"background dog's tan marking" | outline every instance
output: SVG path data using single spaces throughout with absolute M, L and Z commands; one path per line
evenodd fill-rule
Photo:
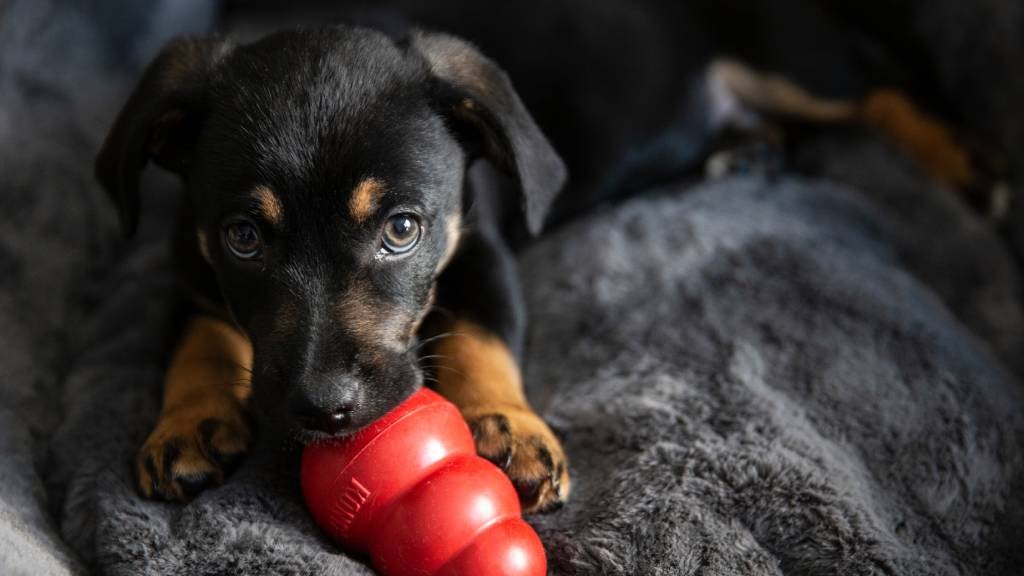
M 760 72 L 733 60 L 721 59 L 711 63 L 709 72 L 712 82 L 722 87 L 744 107 L 760 114 L 820 124 L 861 124 L 875 129 L 888 141 L 908 154 L 926 174 L 939 183 L 957 189 L 965 190 L 976 184 L 978 177 L 969 151 L 959 143 L 951 130 L 939 119 L 931 116 L 920 109 L 907 94 L 899 90 L 882 88 L 874 90 L 861 102 L 833 100 L 813 95 L 784 77 Z
M 219 483 L 223 481 L 222 462 L 245 451 L 251 438 L 243 406 L 251 394 L 250 375 L 253 354 L 250 342 L 238 329 L 222 320 L 204 316 L 191 319 L 166 375 L 162 412 L 155 428 L 139 452 L 136 461 L 139 485 L 145 495 L 187 500 L 191 495 L 190 483 L 201 481 Z
M 352 218 L 357 222 L 362 222 L 372 215 L 377 207 L 379 196 L 383 193 L 384 189 L 383 183 L 377 179 L 372 177 L 361 180 L 353 190 L 348 205 L 349 211 Z
M 888 140 L 905 151 L 935 180 L 949 187 L 962 189 L 971 186 L 977 178 L 972 168 L 970 153 L 958 144 L 950 129 L 939 120 L 921 111 L 905 93 L 892 89 L 881 89 L 871 92 L 862 104 L 861 115 L 865 123 L 880 131 Z
M 273 225 L 280 225 L 283 219 L 283 207 L 277 195 L 268 186 L 258 186 L 253 190 L 252 195 L 259 204 L 259 210 L 269 223 Z
M 711 64 L 710 75 L 713 81 L 721 83 L 743 106 L 758 112 L 816 122 L 839 122 L 854 119 L 858 108 L 854 103 L 840 100 L 831 100 L 813 95 L 794 83 L 781 76 L 759 72 L 737 61 L 726 59 L 718 59 Z

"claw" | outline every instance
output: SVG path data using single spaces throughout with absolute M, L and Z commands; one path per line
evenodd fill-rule
M 216 474 L 212 472 L 202 472 L 196 474 L 176 477 L 176 480 L 180 487 L 183 493 L 188 499 L 192 499 L 204 490 L 219 483 Z
M 512 481 L 523 509 L 528 512 L 549 510 L 567 495 L 567 487 L 563 487 L 566 466 L 557 440 L 540 418 L 527 409 L 502 412 L 481 411 L 468 417 L 479 454 L 501 468 Z
M 161 420 L 140 451 L 136 461 L 137 484 L 144 497 L 172 501 L 188 502 L 204 490 L 223 483 L 225 477 L 241 460 L 250 437 L 245 420 L 236 418 L 226 421 L 221 416 L 230 417 L 234 414 L 222 414 L 218 417 L 198 418 L 184 417 L 180 415 L 166 416 Z

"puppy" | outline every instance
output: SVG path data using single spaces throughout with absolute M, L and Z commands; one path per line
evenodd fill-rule
M 557 438 L 526 401 L 518 360 L 524 333 L 524 308 L 513 257 L 504 239 L 506 229 L 538 232 L 567 175 L 562 162 L 523 105 L 506 75 L 472 46 L 453 37 L 416 30 L 399 42 L 369 29 L 341 26 L 277 33 L 244 46 L 216 37 L 175 40 L 150 64 L 115 123 L 96 161 L 96 174 L 117 205 L 125 234 L 131 235 L 138 226 L 140 173 L 149 161 L 182 177 L 184 191 L 174 255 L 191 313 L 166 373 L 162 413 L 135 461 L 139 488 L 146 497 L 185 501 L 219 482 L 252 442 L 249 413 L 257 413 L 262 432 L 313 442 L 354 432 L 394 407 L 426 381 L 459 407 L 473 430 L 479 452 L 499 465 L 514 482 L 526 511 L 550 510 L 570 495 L 569 465 Z M 500 177 L 468 178 L 477 158 L 487 160 Z

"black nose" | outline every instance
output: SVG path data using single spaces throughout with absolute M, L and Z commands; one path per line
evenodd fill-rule
M 309 400 L 303 396 L 294 396 L 290 402 L 290 408 L 293 415 L 298 424 L 308 430 L 321 432 L 329 434 L 334 434 L 343 430 L 349 425 L 354 407 L 351 403 L 340 403 L 329 408 L 325 408 Z

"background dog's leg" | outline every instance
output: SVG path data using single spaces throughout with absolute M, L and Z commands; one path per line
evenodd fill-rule
M 747 129 L 753 129 L 753 118 L 784 123 L 793 122 L 809 125 L 860 125 L 870 129 L 911 158 L 934 182 L 970 195 L 993 187 L 977 169 L 976 161 L 968 147 L 958 140 L 954 132 L 947 124 L 918 107 L 909 95 L 897 89 L 881 88 L 872 90 L 861 102 L 830 99 L 814 95 L 782 76 L 760 72 L 734 60 L 722 59 L 714 62 L 708 67 L 707 80 L 714 112 L 723 126 L 732 125 Z
M 475 234 L 463 239 L 458 253 L 438 284 L 438 305 L 442 311 L 430 318 L 428 334 L 435 334 L 425 365 L 432 366 L 435 388 L 459 407 L 473 430 L 479 453 L 501 467 L 515 484 L 525 511 L 537 511 L 551 508 L 567 498 L 570 488 L 567 460 L 559 442 L 551 430 L 530 407 L 525 396 L 517 356 L 521 347 L 524 317 L 522 298 L 511 254 L 498 238 Z
M 974 186 L 976 180 L 969 151 L 958 143 L 951 129 L 939 119 L 928 114 L 919 108 L 906 93 L 895 89 L 877 89 L 868 94 L 862 104 L 860 117 L 864 123 L 881 133 L 889 142 L 903 150 L 934 180 L 952 189 L 967 190 Z
M 199 315 L 190 320 L 166 375 L 162 410 L 156 426 L 137 455 L 137 475 L 140 488 L 145 496 L 185 501 L 206 487 L 223 482 L 224 476 L 246 450 L 250 440 L 249 424 L 245 412 L 245 405 L 251 392 L 250 381 L 252 361 L 252 349 L 248 339 L 233 326 L 222 320 Z

